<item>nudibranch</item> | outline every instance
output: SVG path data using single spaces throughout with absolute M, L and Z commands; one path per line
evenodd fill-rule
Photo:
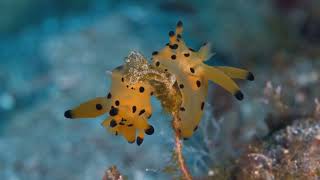
M 154 129 L 152 125 L 148 124 L 148 120 L 152 115 L 152 109 L 150 101 L 150 97 L 154 95 L 160 99 L 164 107 L 168 107 L 167 109 L 177 106 L 173 104 L 179 104 L 179 94 L 173 87 L 174 80 L 172 78 L 169 74 L 157 70 L 152 67 L 142 55 L 136 52 L 131 52 L 127 58 L 125 64 L 122 65 L 114 69 L 111 74 L 111 89 L 105 97 L 99 97 L 88 101 L 79 105 L 71 110 L 67 110 L 63 115 L 67 118 L 75 119 L 82 118 L 93 118 L 109 112 L 109 117 L 101 123 L 103 126 L 115 135 L 123 135 L 126 140 L 130 143 L 137 142 L 138 146 L 143 142 L 145 134 L 150 135 L 154 134 Z
M 189 138 L 197 128 L 202 116 L 208 89 L 208 80 L 212 81 L 225 89 L 235 96 L 239 100 L 243 100 L 243 94 L 238 86 L 232 79 L 244 79 L 252 81 L 254 77 L 252 73 L 242 69 L 230 67 L 215 67 L 209 66 L 202 62 L 209 60 L 212 55 L 210 51 L 210 44 L 205 42 L 197 52 L 191 48 L 188 48 L 182 38 L 183 24 L 180 20 L 176 26 L 176 31 L 169 31 L 169 41 L 163 49 L 159 51 L 154 51 L 152 54 L 153 64 L 157 67 L 175 75 L 178 84 L 182 95 L 182 102 L 179 113 L 179 122 L 177 127 L 181 134 L 181 137 L 185 138 Z
M 142 144 L 145 134 L 150 135 L 154 134 L 154 127 L 148 121 L 152 116 L 151 95 L 159 99 L 164 109 L 176 117 L 178 123 L 174 123 L 174 128 L 180 137 L 186 139 L 190 137 L 198 127 L 202 116 L 208 91 L 208 82 L 212 81 L 227 90 L 239 100 L 243 100 L 243 95 L 239 88 L 233 79 L 244 79 L 252 81 L 254 77 L 252 73 L 242 69 L 230 67 L 213 67 L 203 63 L 211 57 L 210 44 L 206 43 L 197 51 L 187 47 L 182 38 L 182 32 L 183 28 L 181 20 L 176 25 L 176 31 L 169 31 L 170 42 L 161 50 L 153 52 L 151 65 L 140 53 L 135 52 L 131 52 L 127 58 L 124 64 L 114 69 L 111 74 L 111 89 L 106 96 L 93 99 L 79 105 L 71 110 L 67 110 L 63 115 L 67 118 L 75 119 L 82 118 L 93 118 L 108 113 L 109 117 L 101 123 L 103 126 L 115 135 L 121 135 L 130 143 Z

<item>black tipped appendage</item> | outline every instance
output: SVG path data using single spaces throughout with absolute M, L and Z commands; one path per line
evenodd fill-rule
M 169 36 L 171 37 L 175 35 L 174 31 L 169 31 Z
M 111 120 L 110 123 L 110 127 L 115 127 L 117 124 L 115 120 Z
M 237 91 L 234 96 L 239 100 L 241 100 L 239 101 L 243 100 L 244 96 L 242 92 L 241 91 Z
M 136 140 L 137 145 L 140 146 L 142 144 L 144 139 L 139 137 L 139 135 Z
M 109 114 L 111 116 L 116 116 L 118 113 L 118 108 L 111 107 L 111 111 L 110 109 Z
M 64 116 L 67 118 L 71 119 L 72 117 L 72 111 L 71 110 L 67 110 L 66 112 L 65 110 Z
M 145 130 L 145 133 L 148 135 L 152 135 L 154 132 L 154 130 L 153 126 L 150 125 L 148 129 Z
M 247 80 L 252 81 L 255 79 L 253 74 L 250 72 L 249 72 L 247 76 Z
M 183 25 L 182 21 L 180 19 L 177 23 L 177 27 L 182 27 Z

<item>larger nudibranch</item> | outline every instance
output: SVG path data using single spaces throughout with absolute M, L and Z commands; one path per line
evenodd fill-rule
M 187 47 L 182 38 L 183 25 L 181 21 L 179 21 L 176 27 L 176 31 L 169 31 L 170 42 L 159 52 L 153 52 L 153 64 L 157 67 L 175 75 L 179 87 L 182 95 L 182 103 L 180 107 L 178 129 L 182 138 L 189 138 L 197 128 L 202 116 L 203 111 L 208 89 L 208 82 L 209 80 L 221 86 L 235 96 L 239 100 L 243 100 L 243 95 L 236 83 L 231 79 L 241 79 L 254 80 L 253 74 L 245 70 L 231 67 L 213 67 L 202 63 L 211 57 L 210 44 L 206 43 L 197 51 Z
M 130 53 L 125 64 L 116 68 L 112 72 L 112 80 L 111 89 L 106 97 L 99 97 L 84 103 L 73 109 L 65 112 L 65 117 L 70 118 L 91 118 L 96 117 L 108 112 L 110 116 L 101 124 L 116 135 L 123 135 L 129 143 L 137 142 L 138 146 L 144 141 L 144 134 L 152 135 L 155 129 L 147 122 L 151 116 L 152 110 L 150 98 L 153 94 L 160 100 L 164 109 L 174 115 L 177 120 L 174 124 L 175 129 L 181 138 L 189 138 L 198 127 L 203 113 L 206 98 L 208 91 L 208 82 L 209 80 L 221 86 L 231 93 L 239 100 L 243 100 L 243 95 L 239 88 L 232 79 L 241 79 L 254 80 L 253 74 L 245 70 L 231 67 L 213 67 L 202 63 L 211 57 L 210 44 L 204 44 L 198 51 L 188 48 L 182 39 L 182 22 L 179 21 L 176 28 L 176 32 L 169 31 L 170 41 L 160 52 L 153 52 L 153 64 L 148 64 L 147 60 L 141 55 L 135 52 Z

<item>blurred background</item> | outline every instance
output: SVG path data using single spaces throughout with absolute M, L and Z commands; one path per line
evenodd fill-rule
M 159 101 L 153 99 L 154 112 L 150 122 L 155 128 L 155 134 L 146 138 L 142 146 L 128 144 L 122 137 L 115 137 L 105 131 L 100 123 L 106 116 L 95 119 L 75 121 L 65 119 L 63 115 L 64 111 L 91 98 L 106 95 L 111 82 L 105 72 L 121 64 L 131 50 L 138 50 L 150 60 L 152 51 L 160 49 L 167 43 L 169 30 L 173 30 L 177 21 L 182 19 L 185 28 L 184 37 L 187 44 L 196 50 L 202 43 L 207 41 L 212 43 L 217 54 L 207 63 L 213 65 L 228 65 L 248 69 L 254 73 L 256 78 L 255 82 L 239 82 L 246 99 L 240 102 L 216 85 L 211 84 L 204 116 L 199 129 L 192 138 L 184 142 L 184 154 L 189 168 L 194 177 L 200 179 L 208 179 L 285 178 L 295 177 L 311 179 L 320 177 L 320 106 L 319 102 L 320 38 L 320 0 L 273 0 L 267 1 L 245 0 L 198 0 L 156 1 L 140 0 L 134 1 L 98 0 L 0 0 L 0 179 L 6 180 L 85 179 L 83 180 L 102 179 L 108 168 L 115 165 L 122 175 L 130 179 L 173 179 L 181 176 L 173 153 L 174 139 L 170 124 L 171 118 L 162 111 Z

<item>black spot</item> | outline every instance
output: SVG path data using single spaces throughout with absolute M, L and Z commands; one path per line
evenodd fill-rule
M 178 44 L 172 44 L 174 45 L 170 45 L 168 46 L 172 49 L 177 49 L 178 48 Z
M 166 73 L 168 70 L 169 69 L 165 69 Z
M 205 42 L 201 45 L 203 46 L 207 45 L 207 42 Z
M 119 124 L 121 125 L 125 125 L 125 123 L 121 121 Z
M 109 115 L 112 116 L 116 116 L 117 115 L 119 110 L 117 109 L 119 108 L 114 108 L 112 105 L 110 112 L 109 110 Z
M 121 105 L 120 104 L 120 103 L 117 99 L 115 102 L 116 107 L 117 106 Z
M 110 127 L 112 127 L 112 128 L 116 126 L 117 124 L 117 122 L 115 120 L 111 120 L 110 123 Z
M 112 96 L 111 93 L 108 93 L 107 97 L 109 100 Z
M 121 81 L 124 82 L 124 78 L 122 78 Z
M 184 107 L 180 107 L 180 111 L 185 111 L 185 108 Z
M 115 135 L 118 136 L 118 131 L 117 132 L 116 130 Z
M 185 85 L 181 84 L 178 86 L 182 89 L 185 87 L 183 86 Z
M 190 55 L 190 53 L 185 53 L 184 55 L 185 57 L 189 57 Z
M 249 72 L 247 76 L 247 80 L 252 81 L 255 79 L 253 74 L 250 72 Z
M 190 138 L 183 138 L 183 140 L 188 140 Z
M 166 46 L 169 46 L 169 43 L 166 43 Z
M 194 126 L 196 127 L 192 130 L 195 132 L 198 128 L 198 126 Z
M 152 52 L 152 55 L 157 55 L 158 53 L 159 52 L 156 51 Z
M 66 112 L 65 110 L 64 116 L 67 118 L 72 118 L 72 111 L 71 110 L 67 110 Z
M 183 25 L 182 21 L 180 19 L 177 24 L 177 27 L 182 27 Z
M 196 82 L 198 89 L 201 85 L 201 83 L 198 79 Z
M 135 88 L 131 87 L 132 90 L 135 90 L 133 89 Z
M 144 139 L 139 137 L 139 135 L 136 140 L 137 145 L 140 146 L 142 144 Z
M 151 113 L 148 117 L 149 120 L 152 116 L 152 115 Z
M 139 89 L 140 93 L 143 93 L 144 91 L 144 87 L 140 87 Z
M 129 88 L 128 84 L 126 87 Z
M 160 64 L 160 62 L 158 60 L 156 63 L 156 66 L 159 66 Z
M 121 121 L 123 122 L 128 121 L 126 119 L 122 118 Z
M 145 114 L 145 110 L 143 109 L 139 112 L 139 116 L 143 114 L 144 112 Z
M 131 127 L 133 126 L 133 124 L 129 124 L 126 126 Z
M 175 35 L 174 31 L 169 31 L 169 36 L 171 37 Z
M 135 113 L 136 111 L 136 106 L 133 106 L 132 108 L 132 112 Z
M 195 52 L 195 50 L 191 48 L 189 48 L 190 51 Z
M 176 55 L 172 55 L 171 58 L 173 60 L 177 59 L 176 58 Z
M 240 90 L 236 92 L 234 96 L 239 100 L 243 100 L 244 97 L 242 92 Z
M 192 68 L 190 68 L 190 72 L 193 73 L 195 73 L 195 70 Z
M 204 108 L 205 103 L 203 101 L 201 104 L 201 110 L 205 109 Z
M 177 34 L 177 38 L 181 39 L 182 38 L 181 34 Z
M 152 92 L 151 91 L 150 96 L 153 96 L 154 93 Z
M 145 133 L 148 135 L 152 135 L 154 133 L 154 129 L 153 126 L 149 125 L 149 128 L 145 130 Z
M 96 104 L 96 109 L 98 110 L 100 110 L 104 107 L 100 104 Z

